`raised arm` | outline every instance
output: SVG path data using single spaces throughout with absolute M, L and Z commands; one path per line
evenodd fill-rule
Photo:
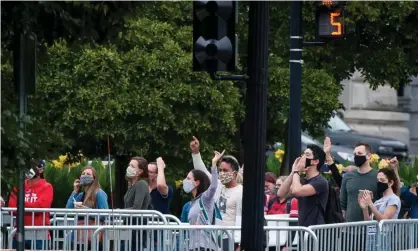
M 212 160 L 211 175 L 212 173 L 211 179 L 211 183 L 208 189 L 202 194 L 202 198 L 205 203 L 206 203 L 211 200 L 214 199 L 216 191 L 218 187 L 218 173 L 217 164 L 218 162 L 222 157 L 225 151 L 225 150 L 221 153 L 215 151 L 215 155 L 213 159 Z
M 277 195 L 280 198 L 284 198 L 289 197 L 287 196 L 291 194 L 291 188 L 293 180 L 294 171 L 296 170 L 296 167 L 299 162 L 301 158 L 299 156 L 294 162 L 291 173 L 289 175 L 280 187 Z
M 199 146 L 200 148 L 200 144 L 198 140 L 195 136 L 193 136 L 193 140 L 190 143 L 190 147 L 192 151 L 192 157 L 194 169 L 203 171 L 209 178 L 209 179 L 213 178 L 211 176 L 211 174 L 207 169 L 203 161 L 201 156 Z
M 160 157 L 156 159 L 158 171 L 157 176 L 157 189 L 159 193 L 160 193 L 162 197 L 167 198 L 169 193 L 169 189 L 166 183 L 165 174 L 165 169 L 166 165 L 164 161 L 161 157 Z
M 338 187 L 341 188 L 342 182 L 342 177 L 339 172 L 337 168 L 331 155 L 331 141 L 329 137 L 326 137 L 324 141 L 324 144 L 323 149 L 326 155 L 326 161 L 328 166 L 331 171 L 333 177 Z

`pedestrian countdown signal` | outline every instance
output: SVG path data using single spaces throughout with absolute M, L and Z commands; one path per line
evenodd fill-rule
M 343 9 L 341 5 L 336 1 L 327 0 L 325 1 L 321 1 L 317 9 L 316 18 L 317 36 L 321 39 L 331 39 L 340 38 L 344 35 L 343 14 Z

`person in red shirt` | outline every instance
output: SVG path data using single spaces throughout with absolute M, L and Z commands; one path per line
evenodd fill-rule
M 26 174 L 25 187 L 25 208 L 51 208 L 52 203 L 53 199 L 53 189 L 52 185 L 43 178 L 43 174 L 45 165 L 45 161 L 41 160 L 38 164 L 32 159 L 32 163 L 36 165 Z M 25 213 L 24 220 L 24 226 L 39 226 L 50 225 L 50 213 Z M 11 193 L 8 206 L 13 208 L 17 207 L 18 196 L 18 190 L 15 186 Z M 38 250 L 47 249 L 47 245 L 41 240 L 36 240 L 35 247 Z M 25 249 L 33 249 L 32 245 L 32 241 L 28 240 L 25 243 Z M 13 248 L 16 248 L 17 243 L 15 238 L 13 241 Z M 49 238 L 49 232 L 48 235 Z

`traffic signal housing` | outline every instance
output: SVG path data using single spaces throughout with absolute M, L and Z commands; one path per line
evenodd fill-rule
M 343 13 L 344 2 L 338 1 L 327 0 L 323 1 L 320 1 L 317 6 L 316 15 L 316 26 L 317 34 L 316 34 L 319 39 L 327 39 L 325 40 L 334 39 L 338 39 L 343 37 L 344 33 L 344 22 L 343 24 L 344 11 Z
M 230 72 L 235 70 L 237 58 L 237 41 L 235 31 L 235 27 L 237 20 L 237 1 L 193 1 L 193 71 L 205 71 L 214 73 L 218 71 L 225 72 Z

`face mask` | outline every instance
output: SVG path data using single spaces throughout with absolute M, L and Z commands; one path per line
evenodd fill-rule
M 311 162 L 313 159 L 310 159 L 306 158 L 305 167 L 306 168 L 310 167 L 312 165 Z
M 266 188 L 264 193 L 266 194 L 264 195 L 272 195 L 274 190 L 275 189 L 272 189 Z
M 379 194 L 383 194 L 388 188 L 388 183 L 377 182 L 377 193 Z
M 183 181 L 183 188 L 184 192 L 189 193 L 195 189 L 195 187 L 192 182 L 191 180 L 186 179 L 184 180 Z
M 25 175 L 26 180 L 27 179 L 31 179 L 35 177 L 36 175 L 36 171 L 35 173 L 34 169 L 30 169 Z
M 366 160 L 366 156 L 359 155 L 355 155 L 354 158 L 355 165 L 358 167 L 360 167 L 365 163 L 367 159 Z
M 86 175 L 82 175 L 80 178 L 80 185 L 83 186 L 89 185 L 93 182 L 94 178 L 93 176 Z
M 232 181 L 234 172 L 220 172 L 219 174 L 219 178 L 222 184 L 225 185 L 231 182 Z
M 277 195 L 279 188 L 277 187 L 276 186 L 273 190 L 273 194 L 276 195 Z
M 134 168 L 130 166 L 128 166 L 126 170 L 126 177 L 131 178 L 139 176 L 137 174 L 137 169 Z

